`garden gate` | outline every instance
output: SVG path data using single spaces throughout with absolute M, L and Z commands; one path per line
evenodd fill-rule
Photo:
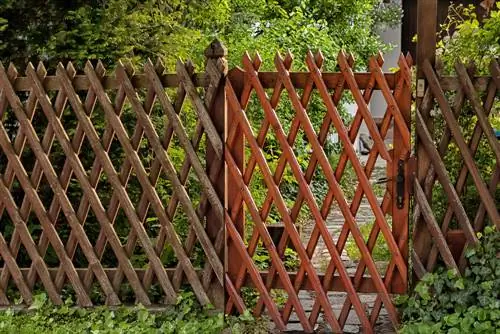
M 275 56 L 275 72 L 260 71 L 261 62 L 258 53 L 252 60 L 247 53 L 243 58 L 243 69 L 235 68 L 229 72 L 226 87 L 228 111 L 225 159 L 227 167 L 226 222 L 228 269 L 225 283 L 228 296 L 226 313 L 236 309 L 241 312 L 247 307 L 248 291 L 245 296 L 241 287 L 251 286 L 258 296 L 254 309 L 254 314 L 261 315 L 265 309 L 279 329 L 284 329 L 293 312 L 306 332 L 314 329 L 321 311 L 326 323 L 335 331 L 342 331 L 352 306 L 366 332 L 372 330 L 383 304 L 393 324 L 397 324 L 397 313 L 389 293 L 404 293 L 407 285 L 410 153 L 411 59 L 401 56 L 397 73 L 383 73 L 381 56 L 370 59 L 368 73 L 353 73 L 353 59 L 341 52 L 338 56 L 339 72 L 322 72 L 323 55 L 309 53 L 306 57 L 307 72 L 291 72 L 292 55 Z M 353 145 L 363 123 L 374 140 L 366 161 L 361 162 Z M 362 256 L 355 270 L 347 270 L 342 254 L 350 234 Z M 356 216 L 363 201 L 371 210 L 375 219 L 367 240 L 362 235 Z M 380 233 L 390 251 L 390 259 L 382 271 L 371 256 Z M 370 177 L 379 161 L 386 162 L 385 179 L 387 186 L 377 199 Z M 377 90 L 383 96 L 387 107 L 383 119 L 377 123 L 367 107 Z M 347 198 L 340 185 L 343 175 L 349 167 L 353 170 L 357 179 L 356 189 L 352 198 Z M 349 93 L 355 101 L 356 111 L 349 125 L 340 114 L 342 96 Z M 341 144 L 341 158 L 332 164 L 325 150 L 331 133 L 337 134 Z M 288 247 L 296 252 L 299 263 L 293 272 L 288 271 L 284 259 Z M 344 221 L 339 230 L 333 232 L 327 223 L 332 211 L 337 211 Z M 299 233 L 298 220 L 304 210 L 311 216 L 309 233 Z M 377 297 L 368 314 L 358 292 L 376 293 Z M 312 263 L 319 244 L 324 245 L 321 257 L 329 259 L 322 271 Z M 289 103 L 294 112 L 290 120 L 280 114 L 280 103 Z M 284 198 L 283 182 L 296 187 L 294 199 Z M 348 294 L 341 309 L 336 309 L 339 296 L 328 291 L 342 291 Z M 326 178 L 324 196 L 314 193 L 320 177 Z M 266 270 L 262 270 L 256 251 L 270 258 Z M 267 224 L 273 219 L 283 223 L 281 231 L 276 237 L 272 224 Z M 257 180 L 266 186 L 252 192 L 251 183 Z M 315 129 L 311 117 L 322 118 L 321 125 Z M 299 142 L 309 148 L 306 154 L 298 152 Z M 280 291 L 286 297 L 281 306 L 277 300 Z M 307 303 L 302 296 L 304 291 L 310 291 Z M 255 116 L 251 109 L 263 110 L 262 114 Z M 270 149 L 279 153 L 269 157 Z

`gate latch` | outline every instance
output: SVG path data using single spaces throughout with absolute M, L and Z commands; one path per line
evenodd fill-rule
M 401 210 L 404 206 L 405 181 L 404 162 L 404 161 L 399 159 L 398 164 L 398 171 L 396 179 L 396 198 L 397 208 Z

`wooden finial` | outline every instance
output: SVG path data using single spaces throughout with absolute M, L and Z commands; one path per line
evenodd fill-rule
M 226 57 L 227 55 L 227 49 L 220 40 L 216 38 L 210 44 L 206 49 L 205 52 L 205 56 L 208 58 L 219 58 Z

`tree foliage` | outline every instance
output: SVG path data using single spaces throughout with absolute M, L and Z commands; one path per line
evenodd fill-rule
M 322 48 L 329 58 L 335 59 L 337 53 L 342 47 L 364 59 L 384 47 L 375 31 L 378 26 L 399 22 L 400 9 L 383 4 L 378 0 L 329 0 L 325 1 L 311 0 L 277 1 L 256 0 L 251 2 L 244 0 L 86 0 L 72 1 L 50 0 L 42 2 L 24 0 L 18 1 L 8 0 L 0 5 L 0 15 L 7 25 L 2 37 L 4 49 L 0 51 L 0 61 L 13 61 L 19 64 L 40 58 L 51 63 L 61 60 L 69 59 L 80 61 L 98 58 L 112 65 L 118 58 L 127 57 L 139 62 L 148 57 L 161 57 L 170 65 L 177 57 L 192 58 L 198 63 L 202 62 L 202 49 L 215 37 L 221 38 L 227 45 L 230 51 L 230 64 L 238 64 L 244 50 L 259 50 L 265 60 L 271 60 L 276 50 L 290 49 L 301 57 L 308 48 Z

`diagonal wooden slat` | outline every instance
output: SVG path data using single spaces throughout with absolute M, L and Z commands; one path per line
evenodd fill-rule
M 478 94 L 475 89 L 470 77 L 468 74 L 464 65 L 459 59 L 455 64 L 455 68 L 459 79 L 476 115 L 478 120 L 478 124 L 480 125 L 493 153 L 494 153 L 496 158 L 497 164 L 500 164 L 500 145 L 497 138 L 495 137 L 494 132 L 490 123 L 487 118 Z
M 200 119 L 207 134 L 207 137 L 213 146 L 218 158 L 221 159 L 223 158 L 223 144 L 221 139 L 211 120 L 208 112 L 205 105 L 196 90 L 195 86 L 190 77 L 184 66 L 180 60 L 177 63 L 176 67 L 179 78 L 186 90 L 195 107 L 195 109 Z
M 421 209 L 422 214 L 427 224 L 429 231 L 430 231 L 444 261 L 448 268 L 458 270 L 458 266 L 454 260 L 450 250 L 447 244 L 444 236 L 436 220 L 422 188 L 417 180 L 414 184 L 415 194 L 415 198 L 417 202 Z

